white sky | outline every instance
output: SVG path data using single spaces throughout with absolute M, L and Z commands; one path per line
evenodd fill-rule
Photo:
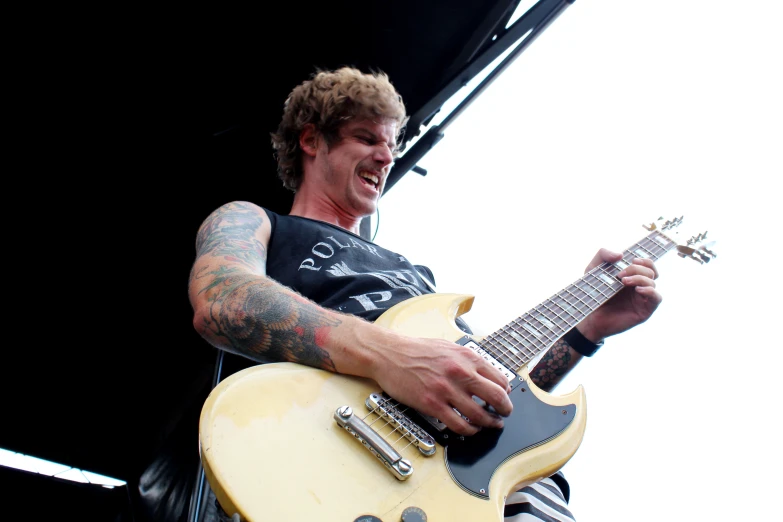
M 563 469 L 572 486 L 571 507 L 578 521 L 781 520 L 777 503 L 782 465 L 776 378 L 783 359 L 783 335 L 777 329 L 780 309 L 775 300 L 781 250 L 774 225 L 781 192 L 783 129 L 782 4 L 766 0 L 660 0 L 654 3 L 629 0 L 580 0 L 566 10 L 445 132 L 445 138 L 418 164 L 429 171 L 426 177 L 410 172 L 381 201 L 377 243 L 433 268 L 440 291 L 475 294 L 474 308 L 464 317 L 482 335 L 497 329 L 577 279 L 599 246 L 621 251 L 646 234 L 641 225 L 661 217 L 685 216 L 678 230 L 682 239 L 707 230 L 718 258 L 705 266 L 670 253 L 658 262 L 663 304 L 648 322 L 608 341 L 598 355 L 584 362 L 555 393 L 567 393 L 582 383 L 588 396 L 588 424 L 581 447 Z

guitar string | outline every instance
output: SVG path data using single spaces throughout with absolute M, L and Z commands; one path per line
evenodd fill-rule
M 563 331 L 553 340 L 549 334 L 558 334 L 540 319 L 535 319 L 530 312 L 515 319 L 477 344 L 483 349 L 491 347 L 490 354 L 501 359 L 504 355 L 506 360 L 518 365 L 515 373 L 545 348 L 549 347 L 567 331 L 564 327 L 548 320 L 557 317 L 570 329 L 611 298 L 624 287 L 621 280 L 615 276 L 622 269 L 615 263 L 602 263 L 551 298 L 537 305 L 533 310 L 540 313 L 539 318 L 545 318 L 546 322 Z M 379 413 L 384 405 L 391 405 L 399 414 L 404 416 L 410 408 L 398 402 L 392 404 L 393 398 L 385 399 L 364 417 L 365 423 L 372 413 L 377 417 L 367 424 L 371 426 L 381 419 L 385 420 L 381 428 L 391 427 L 390 433 L 382 436 L 388 442 L 395 446 L 404 438 L 410 441 L 398 451 L 403 452 L 416 443 L 408 438 L 417 439 L 417 435 L 404 425 L 400 419 L 395 423 L 389 418 Z M 629 264 L 633 257 L 650 257 L 657 260 L 674 246 L 670 239 L 657 232 L 653 232 L 641 241 L 636 243 L 624 251 L 622 261 Z M 511 348 L 514 343 L 509 337 L 519 340 L 523 339 L 535 347 L 531 350 L 523 345 L 521 350 L 529 352 L 527 361 L 517 357 L 518 350 Z M 576 299 L 587 308 L 589 312 L 574 307 L 562 296 L 562 292 Z M 549 303 L 564 311 L 574 320 L 578 319 L 573 325 L 558 312 L 552 310 Z M 598 303 L 595 308 L 575 293 L 576 289 Z M 620 288 L 615 288 L 613 283 L 607 283 L 605 279 L 597 276 L 599 273 L 620 283 Z M 655 243 L 654 236 L 662 236 L 667 243 L 667 248 Z M 558 296 L 567 303 L 568 309 L 555 301 Z M 569 310 L 575 310 L 585 316 L 580 319 Z M 389 436 L 399 432 L 399 437 L 392 442 Z M 540 333 L 546 337 L 546 345 L 541 344 Z M 591 288 L 590 292 L 579 286 L 580 282 Z M 590 282 L 590 277 L 594 277 L 599 287 Z M 601 280 L 609 291 L 607 295 L 601 285 Z M 531 320 L 535 320 L 543 326 L 537 327 Z M 599 294 L 604 300 L 596 299 L 595 294 Z M 540 311 L 541 307 L 554 315 Z M 522 330 L 514 329 L 521 323 Z M 393 413 L 387 412 L 388 417 L 393 417 Z M 662 250 L 659 254 L 655 249 Z M 530 335 L 536 337 L 531 340 Z M 638 248 L 632 251 L 633 246 Z M 535 331 L 530 331 L 526 326 Z
M 621 270 L 616 263 L 602 263 L 571 285 L 551 298 L 536 306 L 533 310 L 540 311 L 540 307 L 552 311 L 548 303 L 556 305 L 577 320 L 573 325 L 568 321 L 564 321 L 570 329 L 622 289 L 624 285 L 615 275 Z M 537 327 L 528 317 L 532 314 L 526 313 L 484 339 L 490 354 L 504 362 L 511 361 L 514 365 L 515 372 L 519 371 L 523 365 L 530 361 L 543 350 L 548 348 L 568 330 L 559 325 L 552 324 L 562 331 L 561 334 L 544 324 L 545 328 Z M 640 257 L 652 257 L 655 261 L 671 248 L 671 241 L 663 236 L 669 248 L 663 248 L 652 240 L 663 235 L 655 231 L 641 241 L 624 251 L 623 261 L 632 256 L 631 248 L 637 247 L 635 253 Z M 578 306 L 577 311 L 585 317 L 579 318 L 553 300 L 558 297 L 569 304 L 569 299 L 563 297 L 563 292 L 581 302 L 590 311 L 586 312 Z M 515 343 L 508 337 L 525 341 L 534 346 L 534 350 L 521 346 L 523 351 L 529 352 L 527 360 L 517 357 L 518 350 L 508 348 Z M 523 329 L 529 331 L 526 326 L 547 337 L 546 344 L 542 344 L 539 335 L 534 339 L 525 331 L 515 328 L 521 321 Z M 608 284 L 604 290 L 600 281 L 607 282 L 596 274 L 605 275 L 621 285 L 616 289 L 614 283 Z M 592 306 L 570 288 L 580 291 L 597 302 L 598 306 Z M 602 295 L 603 301 L 595 298 L 596 291 Z M 546 313 L 542 313 L 541 317 L 555 319 Z M 594 290 L 588 293 L 583 286 L 588 286 Z M 563 320 L 563 316 L 555 312 L 556 317 Z M 599 286 L 590 282 L 592 277 Z M 610 291 L 607 296 L 605 289 Z M 557 336 L 552 338 L 550 333 Z M 663 252 L 658 253 L 655 248 Z M 570 310 L 575 308 L 569 305 Z
M 394 399 L 383 399 L 383 402 L 371 410 L 363 419 L 369 426 L 371 426 L 380 419 L 384 419 L 385 423 L 380 428 L 382 429 L 391 426 L 391 432 L 383 436 L 386 441 L 396 445 L 401 439 L 406 438 L 406 432 L 411 434 L 415 439 L 416 435 L 400 424 L 396 426 L 388 419 L 384 416 L 378 413 L 382 406 L 389 403 Z M 399 432 L 401 434 L 399 438 L 393 442 L 388 439 L 389 435 Z M 415 443 L 413 441 L 409 441 L 409 443 L 403 448 L 397 451 L 402 452 Z M 372 414 L 376 414 L 376 419 L 368 423 L 366 419 Z M 404 410 L 400 410 L 393 405 L 392 406 L 402 414 L 406 413 L 408 409 L 407 405 Z M 376 432 L 380 434 L 380 430 L 376 428 Z
M 507 359 L 511 361 L 514 365 L 514 371 L 517 372 L 528 362 L 532 359 L 545 348 L 551 346 L 558 337 L 554 338 L 550 337 L 545 345 L 535 346 L 540 344 L 540 335 L 535 338 L 531 338 L 531 334 L 540 334 L 541 330 L 533 325 L 526 317 L 531 314 L 527 313 L 511 322 L 507 325 L 487 337 L 487 340 L 496 350 L 491 354 L 497 357 L 499 353 L 507 355 Z M 501 337 L 504 334 L 509 335 L 507 329 L 524 338 L 522 339 L 535 348 L 532 350 L 524 346 L 520 347 L 529 352 L 526 359 L 521 359 L 514 354 L 509 356 L 509 350 L 502 347 L 498 348 L 498 344 L 505 345 Z M 592 310 L 592 308 L 580 298 L 567 288 L 557 294 L 555 297 L 560 297 L 563 301 L 568 302 L 568 300 L 562 296 L 562 292 L 566 292 L 583 303 Z M 522 329 L 518 330 L 513 327 L 518 324 L 522 322 Z M 543 305 L 553 299 L 552 298 L 539 304 L 536 308 Z M 565 307 L 564 310 L 573 316 Z M 574 283 L 571 287 L 577 287 Z M 531 328 L 534 332 L 529 333 Z M 580 310 L 580 313 L 584 314 L 584 312 Z M 574 309 L 570 305 L 569 308 Z

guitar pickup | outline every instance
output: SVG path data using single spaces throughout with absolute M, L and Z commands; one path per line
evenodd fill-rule
M 397 479 L 402 481 L 407 479 L 413 474 L 413 468 L 411 462 L 404 458 L 373 429 L 360 418 L 354 414 L 352 409 L 348 406 L 341 406 L 334 412 L 334 418 L 337 424 L 353 435 L 366 448 L 381 461 L 384 465 Z

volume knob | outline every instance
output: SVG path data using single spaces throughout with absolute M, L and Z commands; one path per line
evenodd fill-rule
M 403 512 L 401 516 L 401 522 L 427 522 L 427 516 L 424 511 L 417 507 L 407 507 Z

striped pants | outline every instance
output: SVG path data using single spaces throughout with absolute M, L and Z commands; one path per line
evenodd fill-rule
M 574 517 L 567 506 L 567 500 L 569 493 L 564 479 L 557 482 L 551 478 L 547 478 L 524 488 L 509 495 L 506 501 L 504 516 L 504 522 L 574 522 Z M 561 488 L 561 483 L 566 489 L 565 493 Z

